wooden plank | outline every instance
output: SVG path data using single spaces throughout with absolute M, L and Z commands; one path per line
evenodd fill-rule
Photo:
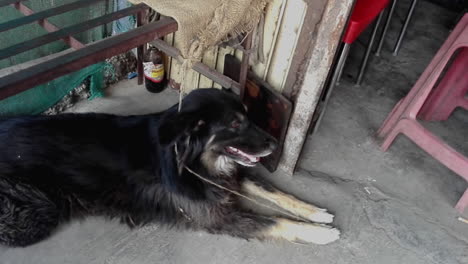
M 346 0 L 344 1 L 327 1 L 321 4 L 324 10 L 319 17 L 321 18 L 310 30 L 301 32 L 301 34 L 310 34 L 314 40 L 310 45 L 311 54 L 304 61 L 307 66 L 300 74 L 304 75 L 303 79 L 297 85 L 299 88 L 294 105 L 294 109 L 287 132 L 282 156 L 280 162 L 279 167 L 285 175 L 292 176 L 307 136 L 308 129 L 322 91 L 324 88 L 338 46 L 349 14 L 355 0 Z M 307 16 L 312 16 L 314 10 L 323 10 L 309 4 Z
M 223 48 L 219 48 L 218 52 L 218 56 L 216 64 L 216 70 L 219 72 L 224 72 L 224 64 L 225 56 L 228 54 L 234 55 L 235 51 L 233 48 L 229 47 L 225 47 Z M 214 88 L 222 89 L 220 88 L 224 87 L 228 88 L 228 87 L 220 85 L 219 83 L 215 83 L 214 86 Z M 240 85 L 239 88 L 240 90 Z
M 105 0 L 81 0 L 49 9 L 29 15 L 13 20 L 0 24 L 0 32 L 2 32 L 14 28 L 25 25 L 42 20 L 49 17 L 58 15 L 75 9 L 82 8 L 87 6 Z
M 179 57 L 177 60 L 172 60 L 171 67 L 171 79 L 178 85 L 182 85 L 183 81 L 184 88 L 184 92 L 187 93 L 194 89 L 198 85 L 199 75 L 198 73 L 191 69 L 188 69 L 185 73 L 183 72 L 182 61 Z M 173 45 L 177 50 L 181 47 L 180 38 L 177 38 L 178 34 L 177 32 L 174 34 Z
M 267 66 L 267 70 L 265 80 L 277 90 L 281 92 L 289 70 L 304 20 L 307 8 L 307 4 L 302 1 L 287 1 L 283 16 L 281 28 L 277 34 L 275 48 L 271 52 L 270 60 Z
M 199 84 L 200 74 L 192 69 L 189 69 L 186 74 L 184 81 L 185 81 L 185 91 L 188 92 L 194 89 L 198 89 L 199 88 L 198 85 Z
M 282 20 L 284 13 L 287 0 L 274 0 L 268 4 L 266 8 L 264 23 L 263 42 L 263 46 L 265 61 L 252 66 L 253 71 L 260 77 L 265 81 L 268 71 L 273 52 L 275 48 L 277 38 L 282 24 Z
M 38 37 L 31 40 L 14 45 L 4 49 L 0 50 L 0 60 L 4 59 L 37 47 L 78 33 L 82 32 L 100 25 L 105 24 L 126 16 L 131 15 L 140 11 L 144 10 L 148 7 L 144 4 L 140 4 L 109 14 L 84 22 L 68 27 L 62 29 L 48 34 L 43 36 Z
M 198 85 L 199 75 L 198 73 L 191 69 L 188 69 L 184 74 L 182 64 L 182 60 L 178 59 L 179 60 L 172 60 L 171 69 L 171 77 L 177 84 L 184 85 L 184 92 L 187 93 L 194 89 Z M 173 46 L 177 49 L 181 48 L 180 38 L 177 37 L 178 33 L 174 34 Z
M 207 66 L 210 68 L 214 69 L 216 65 L 218 51 L 218 47 L 216 46 L 207 50 L 204 55 L 202 62 Z M 200 78 L 199 82 L 198 87 L 203 88 L 211 88 L 215 85 L 212 79 L 205 77 L 207 76 L 202 75 Z
M 278 17 L 277 20 L 274 25 L 276 25 L 274 30 L 273 33 L 270 50 L 268 54 L 267 61 L 265 65 L 266 67 L 264 73 L 263 79 L 266 80 L 267 75 L 269 71 L 270 65 L 274 50 L 275 50 L 278 36 L 281 28 L 284 15 L 286 7 L 288 0 L 282 0 L 282 3 L 280 7 L 280 12 Z
M 192 69 L 189 69 L 185 77 L 185 90 L 187 93 L 192 90 L 200 88 L 198 85 L 199 84 L 200 74 Z
M 176 57 L 174 54 L 174 56 L 169 53 L 167 54 L 174 58 L 171 63 L 171 79 L 174 83 L 174 87 L 175 89 L 179 89 L 180 88 L 181 78 L 181 66 L 182 60 L 178 60 L 180 59 L 177 57 L 181 55 L 179 53 Z M 178 32 L 174 33 L 172 46 L 178 51 L 179 46 L 180 47 L 178 39 Z
M 121 53 L 125 52 L 138 46 L 143 43 L 147 43 L 155 39 L 176 31 L 178 27 L 177 23 L 174 19 L 168 18 L 157 22 L 145 25 L 125 33 L 110 37 L 104 40 L 87 45 L 86 48 L 80 49 L 63 56 L 58 57 L 4 77 L 0 79 L 0 99 L 12 96 L 35 86 L 80 69 Z
M 27 1 L 25 0 L 4 0 L 0 1 L 0 7 L 1 7 L 17 3 L 23 1 Z
M 193 70 L 198 72 L 217 83 L 221 86 L 227 88 L 232 88 L 236 93 L 240 93 L 240 86 L 237 82 L 215 70 L 200 62 L 198 62 L 193 65 Z M 155 40 L 150 43 L 162 51 L 169 56 L 173 57 L 173 63 L 182 63 L 183 60 L 178 49 L 169 45 L 167 42 L 160 40 Z
M 244 100 L 244 96 L 245 88 L 247 80 L 247 76 L 249 69 L 249 61 L 250 55 L 249 53 L 251 49 L 252 43 L 252 34 L 250 33 L 246 33 L 248 34 L 245 38 L 245 40 L 243 44 L 245 52 L 243 52 L 240 69 L 240 75 L 239 79 L 240 89 L 240 98 Z
M 244 52 L 239 49 L 236 49 L 234 52 L 234 56 L 240 61 L 242 60 L 243 53 Z
M 165 62 L 166 78 L 170 79 L 171 78 L 172 66 L 171 68 L 173 59 L 172 56 L 168 55 L 169 54 L 164 53 L 166 58 Z M 173 46 L 174 38 L 174 33 L 167 35 L 164 37 L 164 41 L 170 46 Z
M 193 90 L 198 88 L 198 85 L 200 74 L 192 69 L 186 69 L 185 76 L 181 75 L 184 74 L 182 70 L 182 64 L 178 64 L 179 68 L 179 76 L 181 84 L 181 86 L 183 81 L 184 89 L 184 93 L 188 93 Z M 178 39 L 176 37 L 176 41 L 175 46 L 179 45 Z

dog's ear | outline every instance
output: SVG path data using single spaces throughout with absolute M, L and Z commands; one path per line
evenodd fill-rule
M 159 141 L 162 146 L 170 145 L 174 143 L 181 137 L 185 135 L 190 135 L 198 130 L 206 123 L 198 117 L 197 119 L 197 114 L 191 113 L 178 113 L 168 118 L 166 118 L 160 126 L 158 131 L 159 137 Z

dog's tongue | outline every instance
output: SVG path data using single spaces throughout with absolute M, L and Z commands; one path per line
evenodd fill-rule
M 233 147 L 229 147 L 229 150 L 243 157 L 248 159 L 251 162 L 257 162 L 261 159 L 259 158 L 254 156 L 246 153 L 238 149 Z

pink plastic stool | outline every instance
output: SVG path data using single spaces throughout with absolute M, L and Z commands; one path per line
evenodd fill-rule
M 468 58 L 468 35 L 468 12 L 460 21 L 430 63 L 406 97 L 399 101 L 378 131 L 378 136 L 384 140 L 380 148 L 385 152 L 400 133 L 405 135 L 433 157 L 468 181 L 468 158 L 464 156 L 448 145 L 417 122 L 417 115 L 430 120 L 445 120 L 456 107 L 460 106 L 467 109 L 468 101 L 465 97 L 468 88 L 468 76 L 467 72 Z M 468 188 L 455 207 L 461 214 L 468 205 Z M 454 53 L 459 53 L 437 88 L 433 88 Z
M 468 48 L 462 48 L 438 86 L 433 91 L 423 106 L 418 116 L 421 119 L 429 121 L 440 121 L 447 120 L 451 114 L 458 106 L 468 110 L 468 98 L 464 97 L 468 94 L 468 83 L 467 79 L 468 71 Z

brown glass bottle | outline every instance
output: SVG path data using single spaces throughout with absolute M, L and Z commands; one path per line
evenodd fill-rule
M 158 93 L 164 90 L 167 85 L 167 80 L 165 74 L 162 52 L 154 48 L 150 48 L 147 55 L 145 57 L 144 68 L 145 86 L 148 91 L 154 93 Z

